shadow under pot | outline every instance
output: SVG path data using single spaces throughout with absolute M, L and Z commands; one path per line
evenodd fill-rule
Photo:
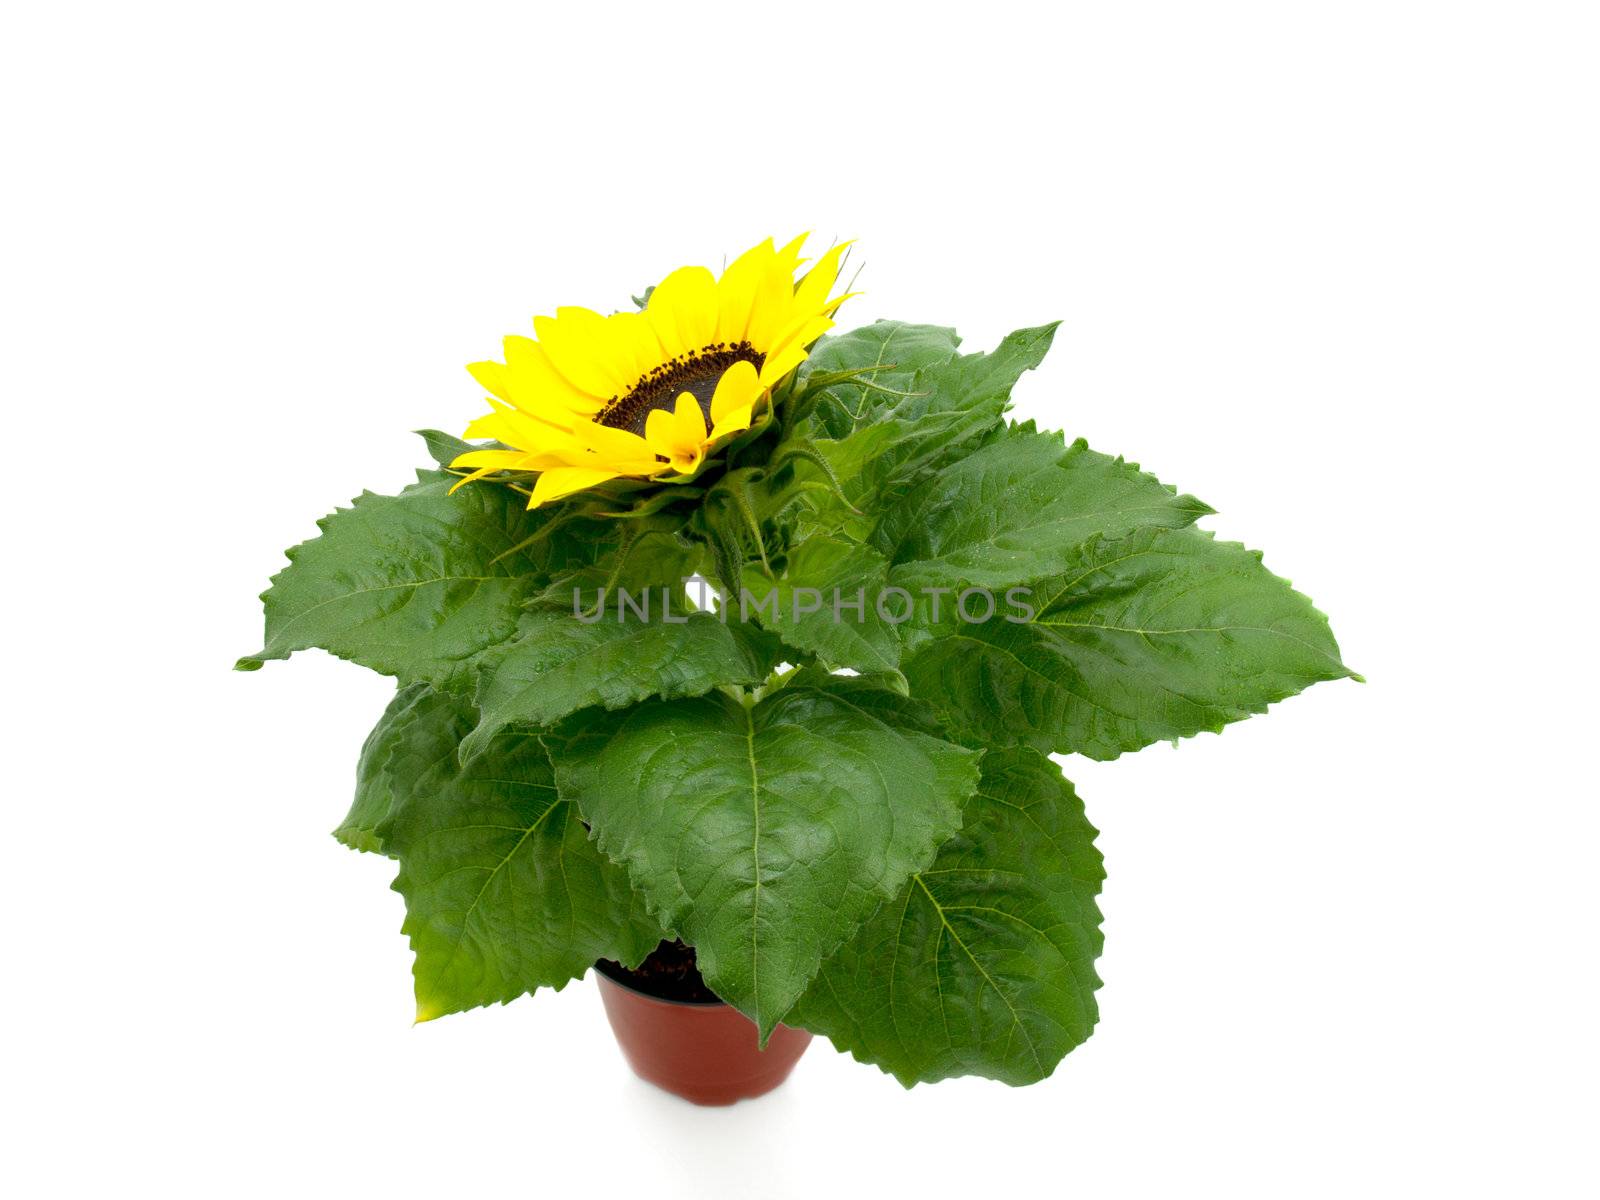
M 786 1080 L 813 1037 L 810 1032 L 780 1025 L 773 1031 L 765 1050 L 758 1049 L 757 1026 L 736 1009 L 717 998 L 705 985 L 694 965 L 694 951 L 680 942 L 664 942 L 633 971 L 607 959 L 596 962 L 600 992 L 610 1024 L 627 1062 L 639 1077 L 675 1095 L 700 1105 L 724 1105 L 768 1093 Z

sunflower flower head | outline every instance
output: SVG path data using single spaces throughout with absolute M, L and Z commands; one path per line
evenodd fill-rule
M 558 307 L 554 316 L 533 319 L 535 337 L 509 336 L 504 339 L 505 361 L 472 363 L 467 369 L 490 394 L 491 411 L 468 426 L 466 437 L 492 438 L 508 449 L 478 449 L 460 455 L 450 465 L 470 471 L 457 486 L 500 471 L 536 473 L 529 508 L 617 478 L 656 479 L 690 476 L 726 441 L 752 426 L 775 388 L 805 359 L 813 342 L 831 327 L 833 313 L 846 296 L 831 296 L 845 245 L 832 247 L 797 281 L 804 235 L 778 249 L 770 239 L 742 254 L 717 277 L 705 267 L 680 267 L 655 286 L 643 311 L 602 314 L 580 307 Z

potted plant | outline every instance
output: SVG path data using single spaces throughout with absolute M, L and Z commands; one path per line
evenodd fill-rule
M 621 313 L 562 308 L 504 343 L 504 360 L 471 365 L 490 406 L 461 439 L 423 432 L 434 463 L 397 495 L 364 494 L 324 519 L 265 592 L 266 642 L 241 670 L 315 646 L 397 679 L 397 692 L 361 750 L 354 803 L 334 836 L 397 861 L 420 1021 L 561 986 L 598 964 L 611 1021 L 639 1073 L 695 1100 L 721 1103 L 777 1085 L 814 1033 L 909 1084 L 974 1073 L 1021 1086 L 1042 1079 L 1095 1025 L 1101 860 L 1080 799 L 1049 754 L 1107 758 L 1236 722 L 1316 682 L 1349 676 L 1325 618 L 1251 551 L 1195 527 L 1211 509 L 1123 460 L 1005 417 L 1013 384 L 1046 355 L 1055 326 L 1018 330 L 988 353 L 963 353 L 952 329 L 887 321 L 836 333 L 842 246 L 804 265 L 801 240 L 752 248 L 720 273 L 684 267 Z

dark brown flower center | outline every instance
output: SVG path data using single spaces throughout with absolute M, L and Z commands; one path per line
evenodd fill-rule
M 766 358 L 746 341 L 735 344 L 718 343 L 672 360 L 653 370 L 627 393 L 610 399 L 595 419 L 601 425 L 643 435 L 649 412 L 656 410 L 672 411 L 680 394 L 687 391 L 695 397 L 709 428 L 711 424 L 710 407 L 717 383 L 725 372 L 737 362 L 750 362 L 759 372 Z

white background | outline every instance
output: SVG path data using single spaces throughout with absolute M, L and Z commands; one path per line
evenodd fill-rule
M 10 1195 L 764 1196 L 1595 1196 L 1597 1089 L 1594 485 L 1600 206 L 1594 7 L 1531 3 L 1016 5 L 588 5 L 9 5 L 0 33 L 6 473 L 7 780 L 4 807 L 0 1172 Z M 260 639 L 257 593 L 318 516 L 363 488 L 396 490 L 424 458 L 411 428 L 459 429 L 482 405 L 462 367 L 561 302 L 611 308 L 666 271 L 803 229 L 860 239 L 866 293 L 841 314 L 954 323 L 981 349 L 1013 327 L 1064 319 L 1051 359 L 1019 389 L 1019 412 L 1129 456 L 1220 509 L 1210 527 L 1256 546 L 1325 609 L 1366 685 L 1324 685 L 1243 726 L 1106 764 L 1067 761 L 1102 833 L 1108 871 L 1100 1030 L 1043 1085 L 1017 1091 L 976 1079 L 907 1091 L 819 1042 L 779 1093 L 729 1110 L 696 1110 L 632 1079 L 612 1043 L 592 983 L 415 1028 L 392 864 L 335 844 L 361 741 L 390 685 L 316 653 L 245 676 L 229 666 Z

